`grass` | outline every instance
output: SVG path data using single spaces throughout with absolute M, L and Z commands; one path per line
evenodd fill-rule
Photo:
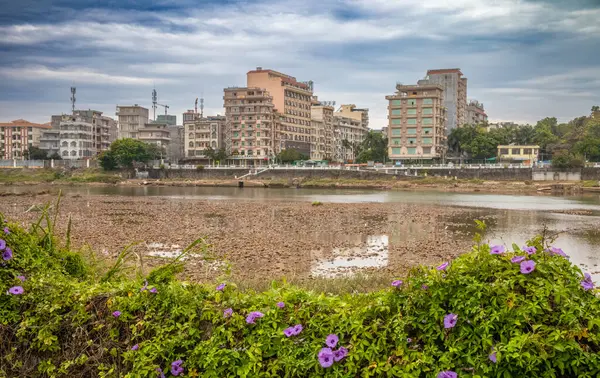
M 10 184 L 27 183 L 46 183 L 50 182 L 63 183 L 90 183 L 94 182 L 115 184 L 123 179 L 117 174 L 110 174 L 98 169 L 82 169 L 73 171 L 53 169 L 38 169 L 19 168 L 15 169 L 0 169 L 0 183 Z
M 599 187 L 600 185 L 600 181 L 596 180 L 586 180 L 582 182 L 584 188 L 585 187 Z
M 314 201 L 313 203 L 312 201 L 312 206 L 322 206 L 323 204 L 322 202 L 318 201 Z
M 16 169 L 0 169 L 0 183 L 10 184 L 22 182 L 51 182 L 57 179 L 56 171 L 48 169 L 38 169 L 20 168 Z

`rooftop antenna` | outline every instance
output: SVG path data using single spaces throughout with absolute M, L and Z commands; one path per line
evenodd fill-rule
M 202 93 L 200 100 L 200 116 L 201 120 L 203 118 L 204 102 L 203 94 Z
M 197 114 L 198 112 L 198 98 L 195 99 L 194 113 Z
M 156 116 L 157 100 L 157 91 L 154 89 L 153 88 L 152 95 L 152 100 L 153 116 L 153 120 L 156 120 Z
M 75 93 L 76 95 L 76 87 L 71 87 L 70 89 L 72 94 L 70 99 L 72 104 L 72 112 L 75 113 L 75 108 L 76 98 Z

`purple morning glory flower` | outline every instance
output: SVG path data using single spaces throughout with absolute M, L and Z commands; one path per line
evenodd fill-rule
M 160 368 L 156 368 L 156 370 L 159 374 L 159 377 L 161 378 L 165 378 L 165 376 L 161 368 L 159 367 Z
M 258 318 L 261 318 L 265 315 L 263 313 L 256 311 L 252 312 L 246 317 L 246 322 L 249 324 L 255 324 L 255 320 Z
M 233 313 L 233 312 L 232 308 L 226 308 L 228 309 L 224 310 L 223 315 L 225 318 L 231 317 Z
M 4 233 L 6 234 L 10 234 L 10 231 L 8 227 L 4 227 Z
M 426 285 L 424 284 L 420 287 L 424 290 L 427 290 L 429 287 Z
M 294 333 L 295 335 L 299 335 L 302 331 L 303 330 L 303 326 L 300 324 L 298 324 L 293 327 Z
M 8 261 L 8 260 L 12 259 L 13 255 L 13 253 L 11 249 L 10 250 L 7 246 L 2 255 L 4 261 Z
M 446 262 L 442 264 L 436 268 L 438 271 L 442 271 L 446 270 L 446 268 L 450 265 L 448 264 L 450 263 Z
M 183 374 L 184 368 L 180 365 L 184 364 L 182 360 L 178 360 L 171 363 L 171 374 L 174 376 L 179 376 L 182 372 Z
M 348 353 L 348 351 L 346 348 L 342 347 L 335 351 L 333 351 L 333 357 L 335 362 L 339 362 L 340 361 L 346 357 Z
M 451 313 L 444 317 L 444 327 L 447 329 L 452 328 L 456 325 L 458 317 L 458 315 Z
M 333 348 L 336 346 L 339 340 L 338 336 L 335 334 L 331 334 L 329 335 L 328 335 L 325 342 L 328 347 Z
M 152 288 L 148 291 L 151 293 L 155 294 L 157 293 L 157 289 L 156 288 Z
M 20 275 L 15 278 L 19 279 L 22 283 L 23 282 L 26 280 L 26 277 L 22 275 Z
M 531 254 L 535 254 L 537 251 L 535 247 L 531 246 L 525 246 L 522 248 L 522 252 L 523 251 L 531 255 Z
M 531 260 L 529 260 L 521 262 L 520 267 L 520 272 L 524 274 L 528 274 L 535 270 L 536 263 L 535 262 Z
M 9 294 L 16 295 L 20 295 L 24 293 L 24 290 L 22 286 L 15 286 L 8 289 L 7 293 Z
M 276 305 L 278 306 L 276 307 L 283 308 L 285 307 L 285 303 L 280 301 L 280 303 L 279 301 Z
M 407 338 L 407 343 L 411 343 L 412 342 L 412 338 Z
M 403 283 L 403 281 L 399 280 L 394 280 L 391 285 L 394 287 L 398 287 L 402 285 Z
M 284 330 L 283 332 L 285 336 L 289 338 L 290 337 L 294 335 L 294 327 L 289 327 L 285 329 Z
M 513 263 L 519 263 L 525 260 L 525 257 L 523 256 L 516 256 L 511 259 L 512 264 Z
M 141 292 L 145 291 L 147 289 L 148 283 L 146 279 L 143 286 L 140 290 Z
M 139 345 L 137 344 L 135 344 L 135 345 L 131 347 L 132 352 L 133 351 L 137 351 L 139 349 Z
M 502 245 L 495 245 L 491 247 L 490 254 L 503 254 L 505 251 L 505 247 Z
M 121 312 L 119 311 L 115 311 L 111 314 L 116 318 L 118 318 L 121 314 Z
M 456 378 L 458 377 L 456 372 L 450 371 L 443 371 L 439 373 L 438 372 L 437 378 Z
M 550 247 L 549 250 L 550 253 L 553 254 L 559 255 L 563 257 L 568 257 L 565 253 L 561 248 L 554 247 Z
M 219 285 L 216 288 L 217 291 L 223 291 L 226 285 L 227 284 L 223 283 Z
M 589 273 L 585 273 L 584 276 L 584 280 L 581 281 L 581 285 L 583 288 L 583 289 L 587 291 L 593 289 L 594 287 L 591 276 Z
M 333 365 L 334 359 L 334 355 L 331 349 L 329 348 L 322 348 L 319 352 L 318 354 L 318 358 L 319 362 L 322 367 L 327 368 Z
M 497 363 L 497 359 L 496 352 L 492 352 L 489 356 L 489 360 L 493 362 L 493 363 Z
M 6 242 L 2 239 L 0 239 L 0 250 L 3 250 L 6 246 Z

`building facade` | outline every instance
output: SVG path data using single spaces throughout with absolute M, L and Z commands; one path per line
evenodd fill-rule
M 334 110 L 333 106 L 317 102 L 312 105 L 311 110 L 312 126 L 313 124 L 312 144 L 310 158 L 314 160 L 334 160 Z
M 170 141 L 169 145 L 167 149 L 167 155 L 168 159 L 171 163 L 176 164 L 182 159 L 186 156 L 184 146 L 185 139 L 184 132 L 184 125 L 167 125 L 167 129 L 169 130 Z
M 137 139 L 145 143 L 154 145 L 158 147 L 161 152 L 161 160 L 167 158 L 167 154 L 170 142 L 170 132 L 168 128 L 166 123 L 158 122 L 159 121 L 154 121 L 145 124 L 143 128 L 138 129 L 137 134 Z
M 368 130 L 369 122 L 369 109 L 365 108 L 358 108 L 353 104 L 348 104 L 344 105 L 341 105 L 339 109 L 336 111 L 335 116 L 340 116 L 353 119 L 357 121 L 361 122 L 361 127 Z
M 419 159 L 437 159 L 445 157 L 446 147 L 446 110 L 444 104 L 444 91 L 443 86 L 436 84 L 398 85 L 396 94 L 385 97 L 389 101 L 388 110 L 388 153 L 391 160 L 397 161 Z
M 341 157 L 338 153 L 338 161 L 351 163 L 356 159 L 355 152 L 355 147 L 364 140 L 369 130 L 363 127 L 361 121 L 356 119 L 338 115 L 334 117 L 334 137 L 340 140 L 333 143 L 341 147 Z
M 206 158 L 204 151 L 209 148 L 215 151 L 224 148 L 223 133 L 226 122 L 226 117 L 218 115 L 216 116 L 209 116 L 205 118 L 197 118 L 192 122 L 187 121 L 184 125 L 184 153 L 186 158 Z
M 463 126 L 466 121 L 467 91 L 467 78 L 462 77 L 463 75 L 459 68 L 454 68 L 450 69 L 440 69 L 428 70 L 425 79 L 418 81 L 418 85 L 436 84 L 441 85 L 444 91 L 444 105 L 447 110 L 447 119 L 446 132 L 450 133 L 452 129 Z
M 499 161 L 511 162 L 528 163 L 531 165 L 539 160 L 539 153 L 540 147 L 537 145 L 499 145 L 497 148 L 497 157 Z
M 47 124 L 38 124 L 27 121 L 23 119 L 20 119 L 5 123 L 0 123 L 0 157 L 3 159 L 28 159 L 27 151 L 29 150 L 29 147 L 39 147 L 42 131 L 51 129 L 51 125 Z
M 282 148 L 277 137 L 281 131 L 280 121 L 284 116 L 274 111 L 273 96 L 263 88 L 245 87 L 233 87 L 224 89 L 225 124 L 224 131 L 224 146 L 228 155 L 236 164 L 245 165 L 263 165 L 268 164 L 269 159 L 273 159 Z
M 157 116 L 157 122 L 163 123 L 168 125 L 169 126 L 173 126 L 177 125 L 177 119 L 176 115 L 167 115 L 161 114 Z
M 247 88 L 259 88 L 267 91 L 272 98 L 274 110 L 280 114 L 279 124 L 280 128 L 274 133 L 279 145 L 274 147 L 276 153 L 283 149 L 295 149 L 306 156 L 310 156 L 312 127 L 311 116 L 311 108 L 313 92 L 312 87 L 312 82 L 298 82 L 296 78 L 273 70 L 258 68 L 247 73 Z
M 485 112 L 483 103 L 479 103 L 479 102 L 475 100 L 471 100 L 468 104 L 466 110 L 467 110 L 465 123 L 471 125 L 475 125 L 482 124 L 487 122 L 488 118 L 487 114 Z
M 89 159 L 95 156 L 99 152 L 96 148 L 95 135 L 94 129 L 95 125 L 91 123 L 91 119 L 77 114 L 71 115 L 63 115 L 60 123 L 59 130 L 60 145 L 59 152 L 62 159 L 70 159 L 74 160 L 83 159 Z
M 137 139 L 138 135 L 137 134 L 139 129 L 143 128 L 149 121 L 149 110 L 136 104 L 132 106 L 117 106 L 117 110 L 116 114 L 118 118 L 119 130 L 119 138 L 130 138 Z

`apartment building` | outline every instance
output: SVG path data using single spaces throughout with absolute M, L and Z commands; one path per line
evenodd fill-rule
M 369 109 L 365 108 L 358 108 L 353 104 L 347 104 L 345 105 L 341 105 L 339 109 L 336 111 L 335 116 L 340 116 L 353 119 L 361 122 L 361 127 L 368 130 L 369 122 Z
M 167 129 L 169 130 L 170 141 L 169 145 L 167 149 L 167 154 L 168 160 L 172 163 L 177 164 L 179 160 L 185 158 L 185 130 L 183 125 L 167 125 Z
M 335 144 L 341 146 L 341 156 L 337 156 L 340 162 L 352 162 L 356 159 L 354 146 L 361 143 L 365 138 L 369 130 L 363 127 L 361 121 L 356 119 L 337 115 L 339 116 L 334 116 L 334 137 L 339 138 L 339 142 L 335 140 Z
M 63 115 L 59 127 L 59 134 L 60 142 L 59 153 L 62 159 L 89 159 L 95 156 L 99 152 L 96 148 L 95 133 L 95 126 L 92 122 L 92 119 L 79 114 Z
M 112 118 L 102 115 L 102 112 L 94 110 L 75 110 L 74 115 L 78 116 L 92 124 L 93 128 L 93 146 L 97 153 L 104 151 L 109 149 L 111 143 L 117 139 L 118 133 L 117 122 Z
M 196 117 L 192 123 L 190 116 L 184 124 L 184 145 L 185 157 L 194 158 L 206 158 L 204 151 L 209 148 L 216 150 L 224 147 L 223 134 L 227 117 L 218 115 L 216 116 L 209 116 L 204 118 Z
M 313 93 L 312 82 L 298 82 L 296 78 L 273 70 L 258 68 L 247 73 L 247 88 L 260 88 L 267 91 L 272 98 L 275 112 L 280 113 L 279 127 L 274 136 L 279 145 L 274 145 L 275 153 L 277 153 L 282 149 L 295 149 L 306 156 L 310 156 L 312 127 L 311 116 L 311 106 Z
M 466 110 L 466 119 L 465 123 L 471 125 L 475 125 L 485 123 L 487 122 L 488 118 L 487 114 L 485 112 L 483 103 L 481 103 L 476 100 L 471 100 L 468 104 Z
M 154 145 L 158 147 L 161 152 L 161 160 L 167 158 L 167 153 L 171 138 L 170 137 L 170 132 L 168 128 L 166 123 L 157 121 L 153 121 L 145 124 L 142 128 L 138 129 L 137 134 L 137 139 L 146 143 Z
M 237 163 L 245 165 L 264 165 L 280 151 L 283 144 L 280 145 L 276 135 L 282 131 L 280 122 L 283 120 L 284 116 L 275 112 L 275 106 L 273 102 L 273 97 L 265 88 L 255 87 L 231 87 L 224 89 L 225 124 L 224 145 L 228 154 Z
M 438 69 L 428 70 L 425 79 L 417 81 L 419 85 L 436 84 L 441 85 L 444 91 L 444 105 L 447 110 L 447 121 L 446 132 L 450 133 L 452 129 L 463 126 L 466 122 L 467 92 L 467 78 L 465 78 L 459 68 L 453 68 L 451 69 Z
M 132 106 L 123 106 L 117 105 L 117 110 L 116 115 L 118 116 L 119 130 L 119 138 L 131 138 L 136 139 L 138 135 L 137 134 L 139 129 L 143 128 L 145 124 L 149 122 L 149 110 L 136 104 Z
M 30 147 L 40 147 L 40 138 L 43 130 L 51 129 L 51 125 L 47 124 L 38 124 L 27 121 L 23 119 L 18 119 L 10 122 L 0 123 L 0 157 L 3 159 L 28 159 L 27 152 Z
M 444 99 L 444 86 L 436 84 L 428 84 L 406 85 L 398 84 L 396 94 L 385 97 L 389 101 L 388 110 L 388 117 L 389 121 L 388 130 L 388 153 L 391 160 L 399 161 L 417 159 L 437 159 L 445 157 L 446 147 L 446 111 Z
M 312 128 L 313 126 L 312 142 L 310 158 L 314 160 L 332 160 L 334 157 L 334 107 L 317 101 L 312 105 L 311 110 Z
M 169 115 L 161 114 L 157 116 L 156 120 L 161 123 L 167 124 L 169 126 L 173 126 L 177 125 L 177 119 L 176 115 Z

